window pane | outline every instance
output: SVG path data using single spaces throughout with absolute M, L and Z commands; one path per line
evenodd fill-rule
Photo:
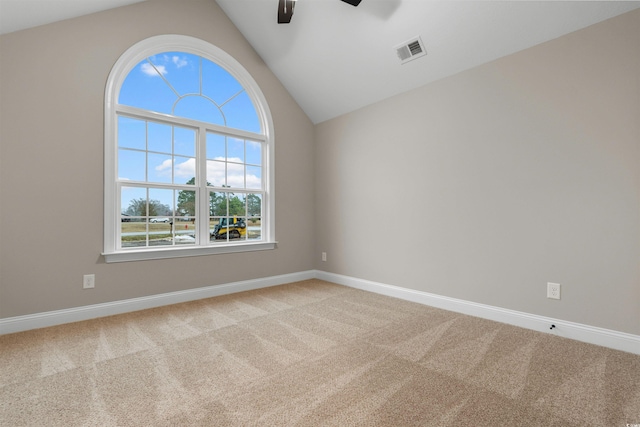
M 231 224 L 229 234 L 229 239 L 238 240 L 242 241 L 247 239 L 247 221 L 246 217 L 232 217 L 230 224 Z
M 149 232 L 148 238 L 149 246 L 168 246 L 173 244 L 173 224 L 166 216 L 161 218 L 150 218 L 148 226 Z M 150 209 L 151 211 L 151 204 Z
M 166 153 L 170 154 L 172 151 L 172 126 L 165 124 L 150 122 L 148 124 L 148 150 L 156 152 Z
M 261 166 L 262 162 L 262 144 L 258 142 L 250 141 L 246 141 L 246 163 Z
M 185 128 L 181 127 L 174 127 L 174 154 L 193 157 L 195 154 L 196 132 L 194 129 Z
M 220 218 L 210 218 L 209 223 L 209 232 L 210 242 L 216 242 L 216 241 L 221 239 L 221 236 L 216 232 L 218 231 L 221 220 Z
M 171 183 L 172 181 L 173 163 L 170 155 L 148 153 L 148 182 L 165 183 Z
M 177 191 L 176 208 L 177 206 L 176 215 L 177 216 L 191 220 L 195 218 L 197 212 L 196 203 L 196 192 L 194 191 L 180 190 L 182 191 Z
M 196 203 L 196 192 L 189 190 L 175 191 L 176 198 L 175 203 L 176 207 L 174 229 L 174 243 L 177 245 L 196 245 L 197 225 L 196 216 L 197 212 Z
M 157 246 L 169 246 L 173 244 L 172 224 L 149 224 L 149 234 L 148 241 L 150 247 Z
M 247 240 L 261 240 L 262 234 L 262 223 L 261 219 L 262 207 L 262 194 L 249 193 L 246 197 L 247 203 L 247 211 L 248 215 L 247 222 Z
M 181 157 L 176 156 L 174 159 L 174 175 L 175 183 L 184 184 L 189 184 L 193 185 L 195 183 L 196 167 L 196 162 L 195 158 L 191 158 Z
M 229 210 L 228 215 L 233 216 L 242 216 L 242 217 L 246 216 L 246 196 L 243 194 L 235 194 L 231 193 L 229 196 Z
M 221 217 L 227 215 L 227 193 L 222 193 L 210 192 L 209 207 L 210 217 Z
M 136 65 L 127 76 L 120 90 L 118 102 L 124 105 L 128 105 L 165 114 L 171 114 L 172 107 L 177 98 L 177 96 L 166 83 L 160 75 L 167 75 L 168 70 L 164 67 L 153 67 L 150 62 L 145 59 Z
M 146 188 L 128 187 L 123 186 L 121 189 L 121 212 L 129 216 L 147 216 L 147 192 Z
M 244 188 L 245 186 L 244 180 L 245 174 L 245 166 L 242 164 L 231 163 L 227 163 L 227 186 L 234 188 Z
M 181 96 L 189 94 L 200 94 L 199 76 L 200 72 L 200 56 L 182 52 L 166 52 L 153 56 L 149 58 L 151 63 L 156 66 L 159 70 L 163 70 L 163 76 L 168 82 L 171 88 Z
M 175 245 L 196 245 L 196 230 L 195 221 L 187 220 L 179 220 L 182 221 L 175 224 L 175 228 L 174 241 Z
M 146 134 L 145 121 L 121 116 L 118 119 L 118 143 L 119 147 L 123 147 L 144 150 L 146 149 Z
M 247 225 L 247 240 L 261 240 L 262 234 L 262 224 L 260 216 L 252 216 L 248 218 Z
M 120 149 L 118 152 L 118 180 L 141 181 L 141 182 L 146 181 L 145 170 L 146 172 L 146 159 L 145 152 L 135 151 Z
M 251 189 L 262 189 L 261 168 L 256 166 L 246 166 L 246 188 Z
M 134 187 L 122 187 L 121 196 L 121 203 L 123 215 L 121 217 L 121 247 L 158 246 L 172 244 L 172 222 L 171 209 L 172 201 L 168 198 L 172 197 L 173 190 L 140 188 Z M 151 215 L 149 219 L 146 214 Z
M 243 163 L 245 155 L 244 154 L 244 140 L 229 137 L 227 140 L 228 145 L 227 148 L 227 160 L 234 162 Z
M 206 153 L 207 159 L 218 160 L 226 160 L 225 141 L 225 137 L 221 135 L 212 133 L 207 133 L 207 140 Z
M 261 132 L 260 123 L 255 109 L 248 95 L 244 92 L 243 92 L 223 106 L 222 110 L 227 120 L 227 126 L 257 133 Z
M 169 223 L 173 221 L 174 190 L 170 189 L 165 189 L 149 188 L 149 216 L 157 218 L 151 218 L 149 222 L 156 223 Z
M 147 223 L 145 218 L 131 218 L 126 221 L 121 222 L 121 245 L 123 248 L 138 247 L 143 247 L 147 245 Z
M 260 217 L 262 213 L 262 194 L 255 194 L 251 193 L 247 195 L 247 210 L 248 216 L 256 217 Z
M 213 186 L 222 187 L 226 185 L 226 180 L 225 173 L 226 163 L 217 161 L 207 160 L 207 182 Z
M 212 99 L 219 105 L 221 105 L 243 89 L 234 77 L 221 67 L 208 60 L 204 59 L 202 63 L 202 75 L 203 95 L 204 95 Z

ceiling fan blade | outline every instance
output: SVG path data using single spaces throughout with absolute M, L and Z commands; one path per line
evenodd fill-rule
M 289 24 L 293 15 L 296 0 L 279 0 L 278 7 L 278 24 Z M 351 5 L 355 7 L 359 5 L 362 0 L 340 0 Z
M 286 24 L 290 23 L 294 10 L 295 0 L 279 0 L 278 9 L 278 24 Z

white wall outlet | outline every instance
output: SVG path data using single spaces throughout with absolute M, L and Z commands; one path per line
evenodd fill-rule
M 322 261 L 325 262 L 327 261 L 327 254 L 326 252 L 322 252 Z
M 88 274 L 83 276 L 83 289 L 90 289 L 95 287 L 95 275 L 93 274 Z
M 560 300 L 560 289 L 561 285 L 557 283 L 553 283 L 549 282 L 547 284 L 547 298 Z

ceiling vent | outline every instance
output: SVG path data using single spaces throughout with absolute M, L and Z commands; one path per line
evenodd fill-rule
M 412 60 L 426 55 L 427 53 L 423 43 L 420 37 L 416 37 L 395 47 L 397 55 L 401 62 L 403 64 Z

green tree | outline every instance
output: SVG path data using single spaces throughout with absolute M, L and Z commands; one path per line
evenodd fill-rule
M 226 216 L 227 212 L 226 193 L 218 193 L 212 192 L 210 195 L 209 205 L 210 211 L 210 216 Z
M 254 194 L 248 194 L 247 197 L 247 211 L 249 215 L 253 216 L 257 216 L 261 215 L 261 199 L 258 195 Z
M 148 214 L 147 211 L 147 199 L 144 198 L 132 199 L 127 209 L 124 212 L 125 214 L 133 216 L 167 216 L 171 215 L 171 209 L 168 205 L 164 204 L 157 200 L 148 200 Z
M 177 207 L 179 215 L 184 216 L 184 215 L 195 216 L 196 212 L 195 198 L 195 191 L 191 190 L 183 190 L 178 192 Z M 188 181 L 187 180 L 186 184 L 191 185 L 195 185 L 195 176 Z
M 229 195 L 229 216 L 246 216 L 246 210 L 244 200 L 244 196 L 241 198 L 231 192 Z

